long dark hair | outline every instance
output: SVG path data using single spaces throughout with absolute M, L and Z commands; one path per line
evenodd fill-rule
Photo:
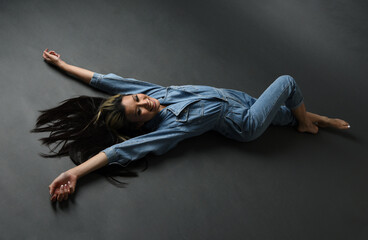
M 107 99 L 99 97 L 80 96 L 62 101 L 59 106 L 49 109 L 40 111 L 40 115 L 37 120 L 35 127 L 31 132 L 37 133 L 44 132 L 49 132 L 49 136 L 38 139 L 51 150 L 49 154 L 41 153 L 41 157 L 50 158 L 69 156 L 75 165 L 79 165 L 106 148 L 129 139 L 142 133 L 135 125 L 127 121 L 124 107 L 121 103 L 123 95 L 118 94 Z M 119 187 L 124 187 L 127 183 L 116 180 L 115 176 L 134 177 L 138 176 L 137 172 L 131 170 L 127 167 L 123 167 L 115 164 L 113 165 L 108 165 L 96 171 L 104 175 L 109 182 Z M 146 165 L 144 171 L 147 167 L 147 160 Z

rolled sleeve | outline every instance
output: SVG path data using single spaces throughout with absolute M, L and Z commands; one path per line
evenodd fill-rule
M 116 154 L 115 149 L 113 147 L 109 147 L 111 148 L 108 148 L 102 151 L 103 152 L 105 153 L 108 159 L 108 163 L 120 162 L 121 164 L 125 164 L 129 162 L 129 159 L 120 159 L 118 154 Z
M 112 73 L 104 75 L 99 73 L 94 73 L 90 83 L 91 86 L 112 95 L 117 94 L 123 94 L 127 95 L 131 94 L 142 93 L 147 95 L 151 95 L 164 88 L 164 87 L 156 84 L 143 81 L 132 78 L 125 78 Z
M 179 129 L 168 129 L 156 130 L 156 131 L 143 135 L 133 138 L 118 144 L 116 144 L 102 151 L 107 155 L 109 164 L 118 163 L 125 166 L 130 162 L 141 158 L 145 156 L 149 153 L 152 153 L 156 155 L 161 155 L 165 153 L 177 145 L 181 141 L 187 138 L 197 135 L 196 133 L 192 132 L 184 132 Z

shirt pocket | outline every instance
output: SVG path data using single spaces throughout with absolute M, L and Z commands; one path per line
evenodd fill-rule
M 204 104 L 202 101 L 198 101 L 198 102 L 193 103 L 184 108 L 176 118 L 176 121 L 179 122 L 185 123 L 187 122 L 191 123 L 192 122 L 200 122 L 203 120 L 204 112 Z

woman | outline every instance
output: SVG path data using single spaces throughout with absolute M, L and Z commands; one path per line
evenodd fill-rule
M 61 59 L 58 53 L 46 49 L 43 53 L 43 58 L 48 63 L 94 87 L 114 95 L 106 100 L 83 97 L 68 100 L 62 105 L 56 108 L 44 111 L 38 120 L 35 132 L 51 131 L 50 137 L 42 139 L 46 145 L 57 142 L 64 143 L 61 151 L 51 156 L 69 155 L 73 159 L 73 153 L 83 153 L 83 143 L 100 145 L 99 150 L 88 148 L 89 154 L 95 151 L 92 157 L 77 163 L 79 165 L 61 174 L 50 184 L 49 188 L 52 201 L 60 201 L 67 200 L 69 195 L 75 191 L 77 180 L 84 175 L 107 166 L 116 164 L 127 166 L 130 162 L 143 157 L 148 153 L 163 154 L 176 145 L 179 141 L 211 130 L 215 130 L 227 137 L 240 141 L 250 141 L 256 139 L 266 130 L 269 125 L 286 125 L 297 126 L 297 131 L 316 134 L 319 127 L 330 127 L 340 129 L 348 129 L 351 125 L 340 119 L 333 119 L 306 111 L 301 92 L 293 78 L 289 76 L 282 76 L 273 82 L 258 99 L 252 97 L 240 91 L 202 86 L 172 86 L 166 88 L 158 85 L 129 78 L 123 78 L 113 74 L 103 75 L 68 64 Z M 69 145 L 68 140 L 73 140 L 75 144 Z M 94 136 L 92 144 L 89 139 Z M 113 139 L 108 143 L 104 140 Z M 68 115 L 62 113 L 68 110 Z

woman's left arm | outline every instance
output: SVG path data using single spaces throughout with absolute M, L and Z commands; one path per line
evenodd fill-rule
M 75 191 L 77 180 L 85 175 L 98 169 L 108 164 L 108 160 L 106 154 L 101 152 L 96 155 L 83 163 L 61 174 L 49 185 L 49 189 L 51 197 L 50 201 L 56 201 L 56 200 L 60 201 L 67 200 L 70 194 L 71 194 Z

